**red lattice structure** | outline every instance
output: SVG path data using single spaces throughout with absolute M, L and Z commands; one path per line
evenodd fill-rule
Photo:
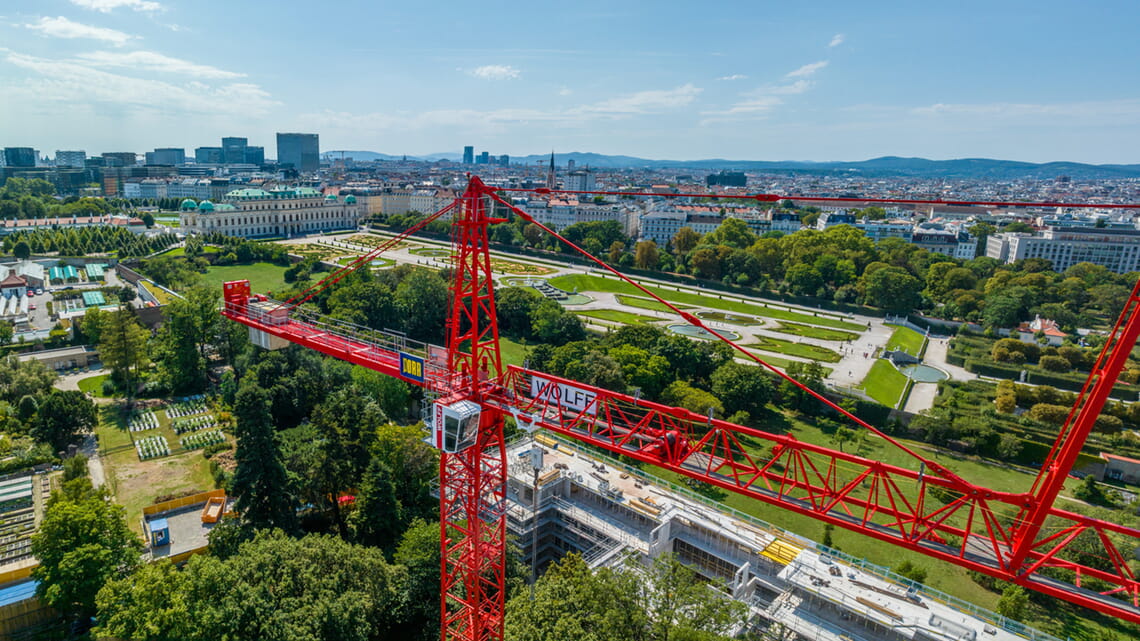
M 558 235 L 504 198 L 498 190 L 472 176 L 461 198 L 337 272 L 298 298 L 280 304 L 252 293 L 247 280 L 224 284 L 224 316 L 250 327 L 256 343 L 272 347 L 292 343 L 420 385 L 434 401 L 430 424 L 433 442 L 440 448 L 441 588 L 441 635 L 446 640 L 492 641 L 503 637 L 506 465 L 502 423 L 509 413 L 525 430 L 544 429 L 841 527 L 1132 622 L 1140 623 L 1140 585 L 1128 560 L 1140 543 L 1140 530 L 1062 510 L 1054 504 L 1140 333 L 1140 282 L 1134 289 L 1030 491 L 1018 493 L 980 487 L 921 455 L 730 341 L 695 316 L 680 309 Z M 505 210 L 535 224 L 589 259 L 793 385 L 913 459 L 914 468 L 896 466 L 698 414 L 521 367 L 502 367 L 488 240 L 488 226 L 506 221 L 491 214 Z M 445 348 L 413 341 L 395 333 L 330 321 L 303 310 L 302 303 L 437 218 L 453 214 L 454 271 Z M 1135 208 L 1140 205 L 932 201 L 850 198 L 838 202 Z M 758 195 L 675 194 L 671 195 L 773 202 L 798 196 Z M 628 192 L 560 192 L 542 188 L 533 192 L 632 195 Z M 764 445 L 744 447 L 743 438 Z

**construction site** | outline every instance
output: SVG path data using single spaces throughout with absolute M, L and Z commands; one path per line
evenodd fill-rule
M 507 526 L 527 561 L 543 568 L 568 553 L 579 553 L 592 569 L 623 564 L 630 558 L 642 564 L 668 552 L 750 608 L 748 627 L 757 632 L 778 628 L 808 639 L 824 641 L 971 641 L 975 639 L 1059 641 L 1054 637 L 899 576 L 888 569 L 850 557 L 609 458 L 587 452 L 570 441 L 542 433 L 510 443 L 508 450 L 509 465 Z
M 471 175 L 464 195 L 289 300 L 279 302 L 252 291 L 248 280 L 224 282 L 225 317 L 249 327 L 252 343 L 272 350 L 295 344 L 423 387 L 430 444 L 440 450 L 441 628 L 443 639 L 502 639 L 507 537 L 532 542 L 532 559 L 539 568 L 573 550 L 595 568 L 672 553 L 751 608 L 750 626 L 789 639 L 884 640 L 1054 639 L 989 612 L 730 509 L 620 463 L 585 452 L 605 452 L 648 468 L 657 468 L 727 491 L 1128 621 L 1140 622 L 1140 584 L 1122 550 L 1135 550 L 1140 530 L 1064 510 L 1055 502 L 1140 333 L 1140 284 L 1133 291 L 1029 492 L 1004 492 L 973 483 L 743 348 L 732 337 L 618 271 L 513 205 L 505 194 L 528 190 L 492 188 Z M 852 425 L 908 457 L 909 466 L 896 465 L 719 419 L 713 414 L 668 405 L 501 361 L 488 228 L 509 212 L 536 227 L 705 333 Z M 435 219 L 452 217 L 453 265 L 445 347 L 409 339 L 400 333 L 355 325 L 306 312 L 302 305 Z M 1107 563 L 1090 565 L 1068 553 L 1084 533 Z M 530 438 L 507 444 L 503 428 L 508 418 Z M 603 195 L 650 196 L 639 192 L 573 192 Z M 778 194 L 754 194 L 756 202 L 778 202 Z M 952 201 L 956 204 L 993 206 L 1001 203 Z M 1020 203 L 1027 205 L 1069 206 L 1061 203 Z M 719 198 L 718 194 L 671 194 Z

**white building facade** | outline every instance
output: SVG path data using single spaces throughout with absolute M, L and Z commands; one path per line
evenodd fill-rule
M 333 195 L 323 196 L 315 189 L 303 187 L 270 190 L 242 189 L 231 191 L 222 203 L 183 201 L 180 219 L 182 230 L 190 235 L 217 232 L 240 237 L 288 236 L 356 227 L 362 214 L 354 196 L 346 196 L 342 200 Z

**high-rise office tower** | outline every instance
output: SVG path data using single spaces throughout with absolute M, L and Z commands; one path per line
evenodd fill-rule
M 469 165 L 474 163 L 474 146 L 465 146 L 463 153 L 463 163 Z
M 245 162 L 245 150 L 248 144 L 248 139 L 244 137 L 222 137 L 223 162 L 227 164 L 237 164 Z
M 277 159 L 278 165 L 284 167 L 288 166 L 300 172 L 316 172 L 319 168 L 319 138 L 317 134 L 293 133 L 277 133 Z
M 157 148 L 152 152 L 146 152 L 146 165 L 156 165 L 173 166 L 180 165 L 185 163 L 185 149 L 179 148 Z
M 221 164 L 223 161 L 223 149 L 220 147 L 200 147 L 195 149 L 195 162 L 199 164 Z
M 489 152 L 484 151 L 479 154 L 476 160 L 476 164 L 484 165 L 490 163 L 490 159 Z
M 504 154 L 499 156 L 498 163 L 501 166 L 509 166 L 510 162 L 510 155 Z
M 32 148 L 18 147 L 7 147 L 3 149 L 6 167 L 35 167 L 38 153 Z
M 108 167 L 120 166 L 123 167 L 130 167 L 135 165 L 137 161 L 137 155 L 133 152 L 106 152 L 102 154 Z
M 244 150 L 243 163 L 260 166 L 265 163 L 264 148 L 260 146 L 247 146 Z
M 55 162 L 57 167 L 61 167 L 68 166 L 81 168 L 85 166 L 86 156 L 85 150 L 72 151 L 56 150 Z

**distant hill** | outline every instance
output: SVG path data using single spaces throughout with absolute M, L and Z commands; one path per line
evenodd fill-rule
M 1101 178 L 1140 178 L 1140 164 L 1121 165 L 1117 164 L 1095 165 L 1071 162 L 1034 163 L 978 158 L 935 160 L 889 156 L 860 161 L 765 161 L 714 159 L 696 160 L 655 160 L 627 156 L 577 152 L 555 153 L 555 163 L 563 168 L 572 159 L 577 167 L 592 167 L 602 169 L 667 169 L 712 171 L 721 169 L 781 173 L 854 174 L 872 177 L 899 176 L 938 178 L 1009 180 L 1016 179 L 1050 179 L 1064 175 L 1076 179 Z M 384 160 L 400 160 L 402 156 L 366 151 L 343 151 L 344 156 L 361 161 Z M 512 158 L 512 164 L 536 164 L 549 162 L 549 155 L 538 154 Z M 428 161 L 461 159 L 460 154 L 440 153 L 423 156 L 408 156 L 409 159 Z M 329 151 L 322 155 L 331 160 L 341 158 L 341 151 Z

